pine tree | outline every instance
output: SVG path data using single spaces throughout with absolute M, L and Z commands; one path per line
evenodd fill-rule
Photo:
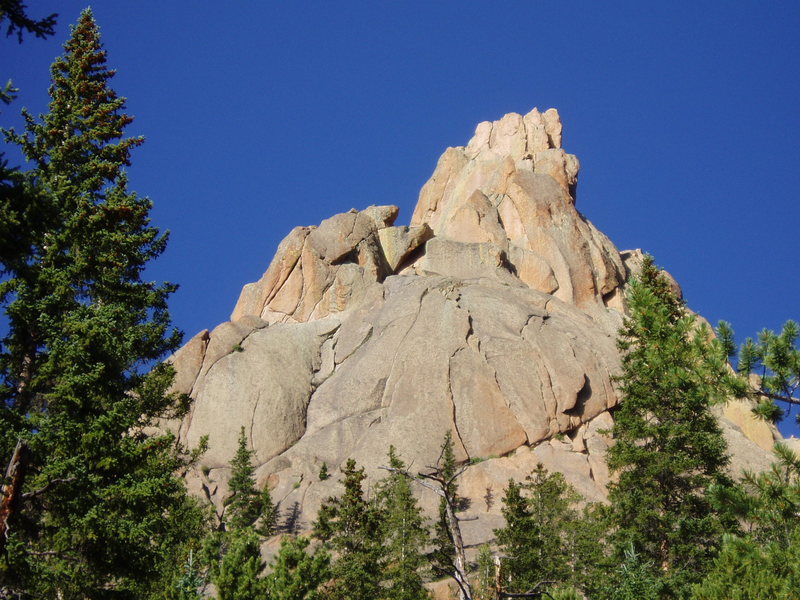
M 246 528 L 232 531 L 228 537 L 228 548 L 219 565 L 219 569 L 213 579 L 218 595 L 218 600 L 254 600 L 265 596 L 266 590 L 266 580 L 260 576 L 266 566 L 261 558 L 259 536 L 250 528 Z
M 203 579 L 195 564 L 193 555 L 191 552 L 183 568 L 183 571 L 177 579 L 170 594 L 166 594 L 169 600 L 201 600 L 202 596 L 200 590 L 204 583 Z
M 694 598 L 705 600 L 728 598 L 757 599 L 765 598 L 787 599 L 796 597 L 796 592 L 800 587 L 800 523 L 797 517 L 800 512 L 800 456 L 780 442 L 774 450 L 777 460 L 768 471 L 756 474 L 747 472 L 737 488 L 714 488 L 712 496 L 715 501 L 735 514 L 746 529 L 737 535 L 725 535 L 721 553 L 703 582 L 694 588 Z
M 495 587 L 495 565 L 493 556 L 489 544 L 482 544 L 479 549 L 477 559 L 477 568 L 476 579 L 474 587 L 474 600 L 496 600 Z
M 614 572 L 607 596 L 609 600 L 659 600 L 663 584 L 657 574 L 657 568 L 654 564 L 643 559 L 631 545 L 623 554 L 623 561 Z
M 421 572 L 426 562 L 424 550 L 429 540 L 428 529 L 412 491 L 410 479 L 398 472 L 393 471 L 381 482 L 378 493 L 378 500 L 384 514 L 383 523 L 383 535 L 386 545 L 385 596 L 386 600 L 421 600 L 430 597 L 423 584 Z M 394 447 L 390 446 L 388 455 L 390 468 L 404 470 L 406 465 L 397 455 Z
M 800 586 L 800 532 L 796 532 L 786 545 L 771 542 L 764 544 L 751 537 L 725 536 L 722 549 L 707 577 L 693 588 L 692 600 L 796 600 Z
M 574 532 L 578 514 L 574 507 L 580 498 L 560 473 L 549 473 L 540 462 L 534 471 L 522 485 L 510 480 L 505 493 L 502 512 L 507 526 L 495 531 L 498 543 L 507 558 L 504 563 L 504 574 L 510 579 L 506 589 L 515 592 L 525 592 L 543 581 L 566 582 L 571 580 L 573 557 L 569 556 L 570 538 Z
M 5 485 L 5 499 L 16 493 L 17 500 L 3 518 L 5 551 L 0 558 L 0 586 L 5 594 L 39 597 L 145 596 L 161 586 L 174 569 L 176 546 L 199 534 L 203 517 L 174 473 L 186 467 L 189 458 L 178 451 L 173 436 L 146 434 L 158 418 L 179 416 L 186 410 L 186 400 L 167 393 L 173 377 L 172 368 L 161 364 L 145 375 L 144 370 L 178 346 L 181 334 L 171 327 L 166 301 L 176 286 L 141 281 L 146 264 L 163 252 L 167 239 L 149 223 L 150 201 L 129 191 L 124 168 L 130 164 L 130 151 L 142 143 L 141 138 L 123 138 L 124 129 L 133 119 L 124 113 L 124 102 L 108 84 L 115 73 L 108 68 L 92 12 L 85 10 L 65 47 L 65 54 L 53 63 L 49 111 L 38 120 L 25 111 L 25 133 L 6 132 L 34 166 L 25 176 L 27 191 L 19 225 L 27 231 L 0 255 L 4 279 L 0 285 L 0 301 L 6 313 L 7 329 L 0 353 L 0 460 L 8 464 L 15 448 L 24 448 L 16 465 L 18 479 Z
M 238 443 L 237 451 L 231 463 L 232 472 L 229 484 L 232 495 L 226 508 L 225 522 L 227 527 L 231 529 L 241 529 L 253 526 L 260 520 L 256 531 L 264 537 L 269 537 L 274 531 L 276 511 L 267 485 L 259 494 L 256 487 L 252 462 L 253 451 L 249 450 L 244 427 L 242 426 Z
M 787 413 L 776 401 L 788 406 L 789 411 L 794 406 L 800 405 L 800 400 L 797 396 L 800 389 L 800 348 L 797 343 L 800 336 L 800 325 L 790 320 L 785 323 L 780 333 L 775 333 L 767 329 L 762 330 L 756 340 L 748 337 L 741 346 L 737 355 L 732 327 L 727 322 L 720 322 L 718 332 L 730 358 L 737 361 L 737 369 L 742 378 L 740 384 L 749 395 L 759 401 L 753 413 L 769 422 L 779 422 Z M 800 424 L 800 412 L 795 418 Z
M 309 539 L 302 537 L 287 537 L 282 540 L 279 551 L 271 565 L 271 573 L 266 577 L 267 597 L 271 600 L 316 600 L 323 597 L 321 589 L 330 578 L 330 556 L 324 548 L 320 549 L 313 554 L 308 554 Z
M 657 565 L 668 594 L 677 597 L 685 596 L 688 583 L 698 580 L 716 553 L 724 522 L 712 509 L 706 492 L 712 484 L 727 485 L 724 469 L 728 461 L 724 439 L 710 408 L 715 403 L 724 401 L 733 377 L 728 370 L 723 345 L 711 338 L 707 328 L 699 327 L 648 256 L 638 280 L 633 283 L 629 298 L 630 313 L 621 330 L 618 345 L 623 354 L 620 382 L 622 402 L 615 414 L 613 433 L 617 443 L 609 450 L 608 463 L 619 479 L 610 484 L 611 517 L 616 530 L 613 538 L 619 561 L 631 546 L 643 560 Z
M 385 567 L 385 553 L 383 545 L 383 513 L 375 502 L 367 499 L 362 488 L 366 476 L 363 468 L 357 468 L 354 459 L 349 459 L 341 470 L 344 477 L 344 494 L 340 497 L 331 497 L 322 506 L 314 526 L 314 535 L 330 546 L 336 555 L 332 568 L 333 583 L 328 596 L 334 600 L 356 598 L 381 598 L 382 589 L 381 584 Z

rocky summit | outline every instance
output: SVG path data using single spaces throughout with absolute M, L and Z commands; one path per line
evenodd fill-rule
M 447 148 L 422 191 L 408 226 L 396 225 L 397 206 L 373 206 L 336 215 L 315 226 L 296 227 L 281 243 L 262 279 L 244 286 L 229 321 L 195 336 L 171 358 L 178 374 L 173 388 L 194 398 L 191 413 L 181 422 L 169 424 L 184 442 L 194 446 L 207 434 L 211 448 L 188 478 L 192 492 L 208 497 L 221 511 L 228 489 L 229 465 L 243 426 L 255 452 L 259 485 L 269 485 L 285 528 L 308 529 L 323 499 L 339 493 L 338 468 L 349 457 L 366 467 L 372 481 L 386 474 L 379 469 L 391 444 L 414 470 L 435 464 L 445 432 L 452 431 L 458 459 L 472 464 L 458 482 L 473 518 L 462 522 L 468 546 L 487 540 L 502 522 L 499 499 L 509 478 L 524 479 L 540 461 L 550 470 L 561 471 L 587 500 L 604 500 L 609 474 L 604 460 L 618 396 L 614 376 L 621 366 L 615 339 L 625 313 L 625 286 L 641 262 L 641 251 L 621 251 L 575 208 L 579 160 L 562 148 L 562 125 L 556 109 L 507 115 L 498 121 L 480 123 L 467 146 Z M 767 467 L 776 429 L 751 417 L 750 406 L 742 400 L 718 410 L 736 471 Z M 419 489 L 423 506 L 433 512 L 438 498 Z M 323 463 L 334 477 L 319 480 Z

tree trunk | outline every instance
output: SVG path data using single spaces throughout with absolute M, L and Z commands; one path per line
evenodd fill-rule
M 9 529 L 8 524 L 16 509 L 19 499 L 22 495 L 22 489 L 29 460 L 30 452 L 25 442 L 21 438 L 17 444 L 7 467 L 0 497 L 0 554 L 4 553 Z
M 463 541 L 459 524 L 451 501 L 450 494 L 447 494 L 445 486 L 443 486 L 443 496 L 445 500 L 447 522 L 454 545 L 455 554 L 453 562 L 454 572 L 454 577 L 459 586 L 460 592 L 459 596 L 460 600 L 472 600 L 472 589 L 467 574 L 467 568 Z

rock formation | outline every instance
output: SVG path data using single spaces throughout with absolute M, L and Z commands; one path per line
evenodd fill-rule
M 321 482 L 317 476 L 324 462 L 333 475 L 348 456 L 357 459 L 374 479 L 391 443 L 415 469 L 435 463 L 445 431 L 453 431 L 458 459 L 474 461 L 459 483 L 477 519 L 464 524 L 467 544 L 486 540 L 501 522 L 499 498 L 509 478 L 523 479 L 540 462 L 563 473 L 588 500 L 603 500 L 608 476 L 604 455 L 610 441 L 603 433 L 613 424 L 611 411 L 619 399 L 612 376 L 621 366 L 615 342 L 624 311 L 624 286 L 642 259 L 639 251 L 621 252 L 575 209 L 579 161 L 561 148 L 562 128 L 557 111 L 533 111 L 524 116 L 512 113 L 493 123 L 481 123 L 467 146 L 447 149 L 422 191 L 409 226 L 394 226 L 399 210 L 390 205 L 339 214 L 314 227 L 296 227 L 283 241 L 262 279 L 243 288 L 230 321 L 195 336 L 171 359 L 178 373 L 174 388 L 194 398 L 192 411 L 182 422 L 171 424 L 190 446 L 208 434 L 210 449 L 189 482 L 221 508 L 239 430 L 244 425 L 255 452 L 259 482 L 268 484 L 290 526 L 308 527 L 323 499 L 339 490 L 336 476 Z M 758 469 L 767 465 L 775 429 L 753 420 L 746 405 L 738 402 L 719 412 L 737 466 Z M 434 508 L 437 499 L 422 494 L 423 504 Z M 489 489 L 497 502 L 484 501 Z

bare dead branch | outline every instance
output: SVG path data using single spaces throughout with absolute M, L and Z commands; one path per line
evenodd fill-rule
M 539 590 L 540 586 L 558 583 L 555 581 L 542 581 L 526 592 L 518 593 L 500 592 L 499 595 L 502 598 L 527 598 L 540 597 L 543 595 L 553 598 L 550 594 L 544 590 Z
M 28 492 L 22 495 L 22 499 L 29 499 L 42 494 L 49 490 L 49 489 L 55 485 L 63 483 L 69 483 L 74 481 L 77 479 L 74 477 L 69 477 L 67 478 L 57 478 L 50 481 L 46 485 L 39 489 L 31 492 Z

